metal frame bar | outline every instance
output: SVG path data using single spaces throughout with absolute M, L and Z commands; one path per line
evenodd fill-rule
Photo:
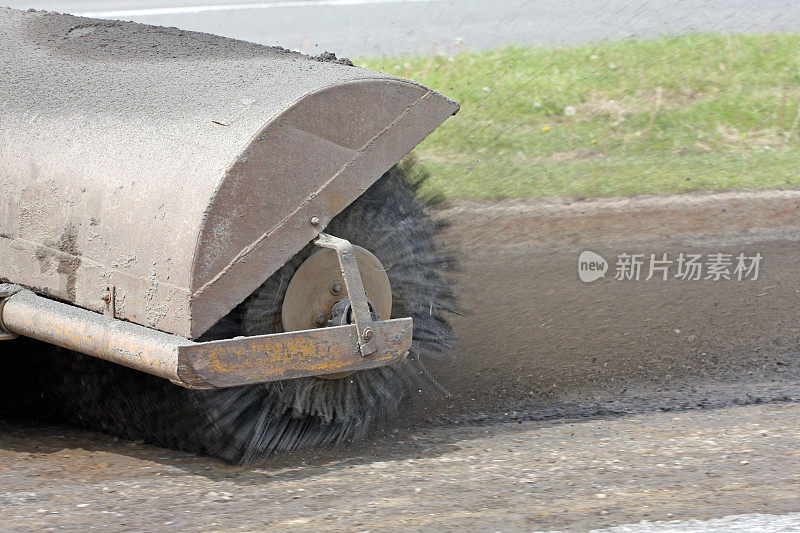
M 179 336 L 162 332 L 39 296 L 26 288 L 5 285 L 8 290 L 0 294 L 11 294 L 1 298 L 0 318 L 4 331 L 36 339 L 156 375 L 188 388 L 222 388 L 271 381 L 349 372 L 388 365 L 405 357 L 411 345 L 413 324 L 410 318 L 371 322 L 370 326 L 376 332 L 372 339 L 377 348 L 371 357 L 364 357 L 359 333 L 355 324 L 333 327 L 198 343 Z
M 0 284 L 0 341 L 15 340 L 18 336 L 18 335 L 7 330 L 7 329 L 2 319 L 3 313 L 3 307 L 7 299 L 21 290 L 19 286 L 8 284 Z

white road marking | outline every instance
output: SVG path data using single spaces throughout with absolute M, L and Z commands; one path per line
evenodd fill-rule
M 616 526 L 604 529 L 592 530 L 591 533 L 713 533 L 728 533 L 732 532 L 751 533 L 777 533 L 800 532 L 800 512 L 781 515 L 759 514 L 746 514 L 725 516 L 721 518 L 705 520 L 694 519 L 686 520 L 660 521 L 651 522 L 647 521 L 642 521 L 636 524 L 631 524 Z
M 370 5 L 394 3 L 440 2 L 444 0 L 298 0 L 294 1 L 280 1 L 265 3 L 247 3 L 187 6 L 107 11 L 101 11 L 74 13 L 79 16 L 98 18 L 110 18 L 186 14 L 192 14 L 204 12 L 246 10 L 254 10 L 276 8 L 309 7 L 314 6 L 345 6 Z

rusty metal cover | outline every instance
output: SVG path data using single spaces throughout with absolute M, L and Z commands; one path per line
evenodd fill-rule
M 406 153 L 458 109 L 458 104 L 419 84 L 354 67 L 317 61 L 301 54 L 195 32 L 130 23 L 0 8 L 0 246 L 0 278 L 82 307 L 193 339 L 201 334 L 245 298 Z M 320 219 L 318 227 L 308 224 L 314 215 Z

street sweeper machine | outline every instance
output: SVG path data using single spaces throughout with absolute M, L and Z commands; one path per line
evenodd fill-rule
M 29 412 L 126 437 L 218 456 L 241 464 L 273 451 L 334 444 L 362 435 L 372 423 L 394 410 L 404 390 L 420 371 L 420 360 L 446 351 L 451 339 L 445 318 L 453 300 L 444 275 L 449 260 L 437 247 L 434 226 L 416 195 L 417 183 L 397 162 L 458 109 L 455 102 L 419 84 L 334 61 L 195 32 L 123 22 L 0 8 L 0 355 L 0 362 L 17 377 L 1 394 L 3 412 Z

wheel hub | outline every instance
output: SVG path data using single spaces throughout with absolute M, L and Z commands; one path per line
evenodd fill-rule
M 351 305 L 336 253 L 333 249 L 321 249 L 316 251 L 300 265 L 288 285 L 281 311 L 281 318 L 284 331 L 292 331 L 331 326 L 337 326 L 351 323 Z M 392 302 L 391 288 L 388 277 L 380 261 L 370 252 L 362 247 L 354 246 L 357 263 L 372 316 L 375 320 L 390 319 Z M 350 375 L 352 371 L 318 376 L 325 379 L 339 379 Z
M 316 251 L 303 262 L 292 277 L 287 288 L 281 312 L 282 325 L 285 331 L 294 331 L 348 323 L 349 306 L 345 300 L 349 301 L 347 291 L 335 251 L 328 249 L 321 249 Z M 380 261 L 370 251 L 355 245 L 356 260 L 372 314 L 384 320 L 389 319 L 391 315 L 392 297 L 389 279 Z

